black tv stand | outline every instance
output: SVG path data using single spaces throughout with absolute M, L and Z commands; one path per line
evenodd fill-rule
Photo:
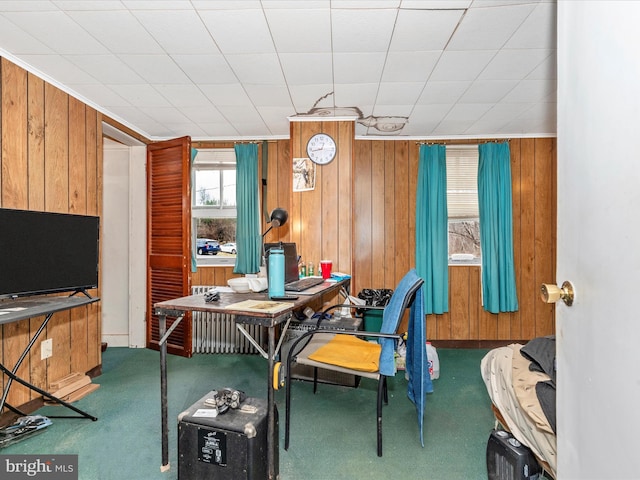
M 23 297 L 15 299 L 7 299 L 0 302 L 0 325 L 45 315 L 45 319 L 25 348 L 12 369 L 8 368 L 0 362 L 0 370 L 8 377 L 0 402 L 0 414 L 5 406 L 16 413 L 23 414 L 19 410 L 13 407 L 6 402 L 7 397 L 13 381 L 17 382 L 47 398 L 79 414 L 78 416 L 51 416 L 51 418 L 86 418 L 96 421 L 97 417 L 85 412 L 44 390 L 18 377 L 16 373 L 50 320 L 54 313 L 71 309 L 99 301 L 99 297 L 91 297 L 85 290 L 80 290 L 69 296 Z M 76 293 L 84 293 L 85 297 L 73 295 Z

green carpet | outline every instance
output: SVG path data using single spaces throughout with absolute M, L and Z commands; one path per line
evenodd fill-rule
M 440 378 L 434 381 L 434 393 L 428 395 L 425 409 L 424 448 L 420 445 L 414 405 L 407 399 L 404 372 L 400 372 L 389 384 L 389 405 L 383 409 L 383 457 L 376 456 L 376 383 L 363 379 L 358 389 L 321 385 L 315 397 L 310 382 L 294 382 L 290 451 L 284 451 L 284 390 L 275 392 L 280 415 L 280 480 L 368 479 L 483 480 L 487 478 L 485 456 L 486 443 L 494 422 L 489 399 L 480 375 L 479 364 L 487 350 L 438 349 L 440 361 Z M 170 470 L 161 473 L 160 381 L 158 352 L 144 349 L 110 348 L 103 354 L 103 374 L 93 380 L 101 388 L 73 405 L 99 418 L 96 422 L 86 419 L 52 419 L 53 424 L 41 434 L 0 450 L 0 454 L 78 454 L 80 480 L 160 479 L 172 480 L 177 478 L 177 416 L 210 390 L 231 387 L 245 391 L 248 396 L 266 398 L 266 360 L 257 355 L 197 355 L 190 359 L 168 356 L 169 441 Z M 64 408 L 48 406 L 36 412 L 43 415 L 63 415 L 74 413 Z

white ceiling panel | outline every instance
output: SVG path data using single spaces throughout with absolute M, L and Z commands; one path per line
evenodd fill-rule
M 394 30 L 390 50 L 396 52 L 430 51 L 428 50 L 440 51 L 445 48 L 463 15 L 465 10 L 445 9 L 447 10 L 400 10 L 396 26 Z
M 152 140 L 188 135 L 195 139 L 288 138 L 290 117 L 354 118 L 357 135 L 365 137 L 477 137 L 554 135 L 556 112 L 556 1 L 552 0 L 220 0 L 6 0 L 0 2 L 0 50 L 3 56 L 86 102 Z
M 69 17 L 93 36 L 110 52 L 116 54 L 164 54 L 163 49 L 143 27 L 131 12 L 125 10 L 105 11 L 89 11 L 85 10 L 68 12 Z
M 242 85 L 231 83 L 233 84 L 217 85 L 201 85 L 200 87 L 209 100 L 216 106 L 248 106 L 252 105 L 251 101 Z
M 302 9 L 298 8 L 285 10 L 278 8 L 266 8 L 265 13 L 276 49 L 280 54 L 293 53 L 312 53 L 317 52 L 331 54 L 331 10 L 327 8 L 314 10 L 308 8 Z M 269 6 L 268 2 L 265 6 Z
M 262 9 L 248 9 L 244 10 L 209 10 L 201 11 L 200 15 L 221 52 L 226 55 L 235 54 L 250 54 L 273 53 L 275 50 L 269 29 Z
M 46 54 L 55 53 L 47 45 L 37 39 L 4 16 L 0 14 L 0 45 L 2 50 L 16 54 Z
M 102 83 L 115 85 L 120 84 L 143 84 L 147 82 L 118 57 L 111 54 L 105 55 L 68 55 L 64 57 L 80 69 L 93 77 Z
M 215 54 L 220 53 L 209 32 L 196 12 L 192 10 L 168 11 L 147 11 L 135 11 L 134 14 L 145 30 L 149 32 L 164 51 L 170 54 Z
M 334 9 L 331 14 L 332 24 L 332 44 L 334 53 L 353 52 L 384 52 L 388 50 L 391 36 L 397 15 L 397 9 L 365 10 L 360 9 L 346 10 Z
M 334 53 L 334 81 L 336 84 L 343 83 L 352 83 L 356 84 L 378 82 L 381 78 L 386 56 L 384 52 L 370 52 L 368 53 Z
M 250 83 L 272 85 L 284 84 L 284 79 L 278 58 L 275 53 L 261 54 L 256 54 L 228 55 L 226 56 L 231 68 L 241 83 Z
M 57 53 L 63 54 L 108 53 L 105 47 L 84 29 L 75 22 L 66 14 L 60 11 L 49 11 L 45 12 L 15 12 L 3 13 L 6 18 Z
M 530 4 L 496 7 L 485 7 L 480 3 L 477 8 L 472 8 L 478 3 L 474 3 L 467 12 L 448 46 L 449 50 L 497 50 L 503 47 L 516 31 L 535 6 Z M 500 15 L 496 15 L 499 9 Z
M 454 81 L 475 80 L 486 67 L 488 62 L 496 55 L 497 51 L 445 51 L 441 57 L 432 74 L 429 80 L 438 81 Z
M 286 80 L 289 85 L 299 85 L 325 83 L 333 83 L 333 70 L 332 57 L 331 53 L 314 53 L 281 53 L 279 57 Z
M 387 57 L 382 78 L 382 82 L 398 82 L 402 81 L 409 82 L 420 82 L 424 83 L 430 76 L 441 55 L 441 51 L 422 51 L 408 52 L 390 52 Z
M 229 65 L 226 58 L 220 54 L 215 54 L 211 55 L 172 55 L 171 57 L 176 63 L 195 85 L 204 84 L 226 84 L 238 81 L 237 77 Z

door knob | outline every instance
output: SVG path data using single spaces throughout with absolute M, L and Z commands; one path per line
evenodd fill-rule
M 573 303 L 574 297 L 574 288 L 570 281 L 565 281 L 561 287 L 551 284 L 541 284 L 540 291 L 541 299 L 546 303 L 554 303 L 562 299 L 566 305 L 570 307 Z

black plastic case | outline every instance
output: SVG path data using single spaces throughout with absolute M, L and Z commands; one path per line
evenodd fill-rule
M 259 480 L 268 478 L 267 435 L 268 428 L 266 400 L 247 397 L 238 409 L 230 409 L 215 417 L 209 415 L 214 408 L 204 403 L 207 399 L 215 397 L 213 390 L 178 416 L 178 480 L 220 479 L 225 480 Z M 278 424 L 276 411 L 276 424 L 274 444 L 276 478 L 278 478 Z

